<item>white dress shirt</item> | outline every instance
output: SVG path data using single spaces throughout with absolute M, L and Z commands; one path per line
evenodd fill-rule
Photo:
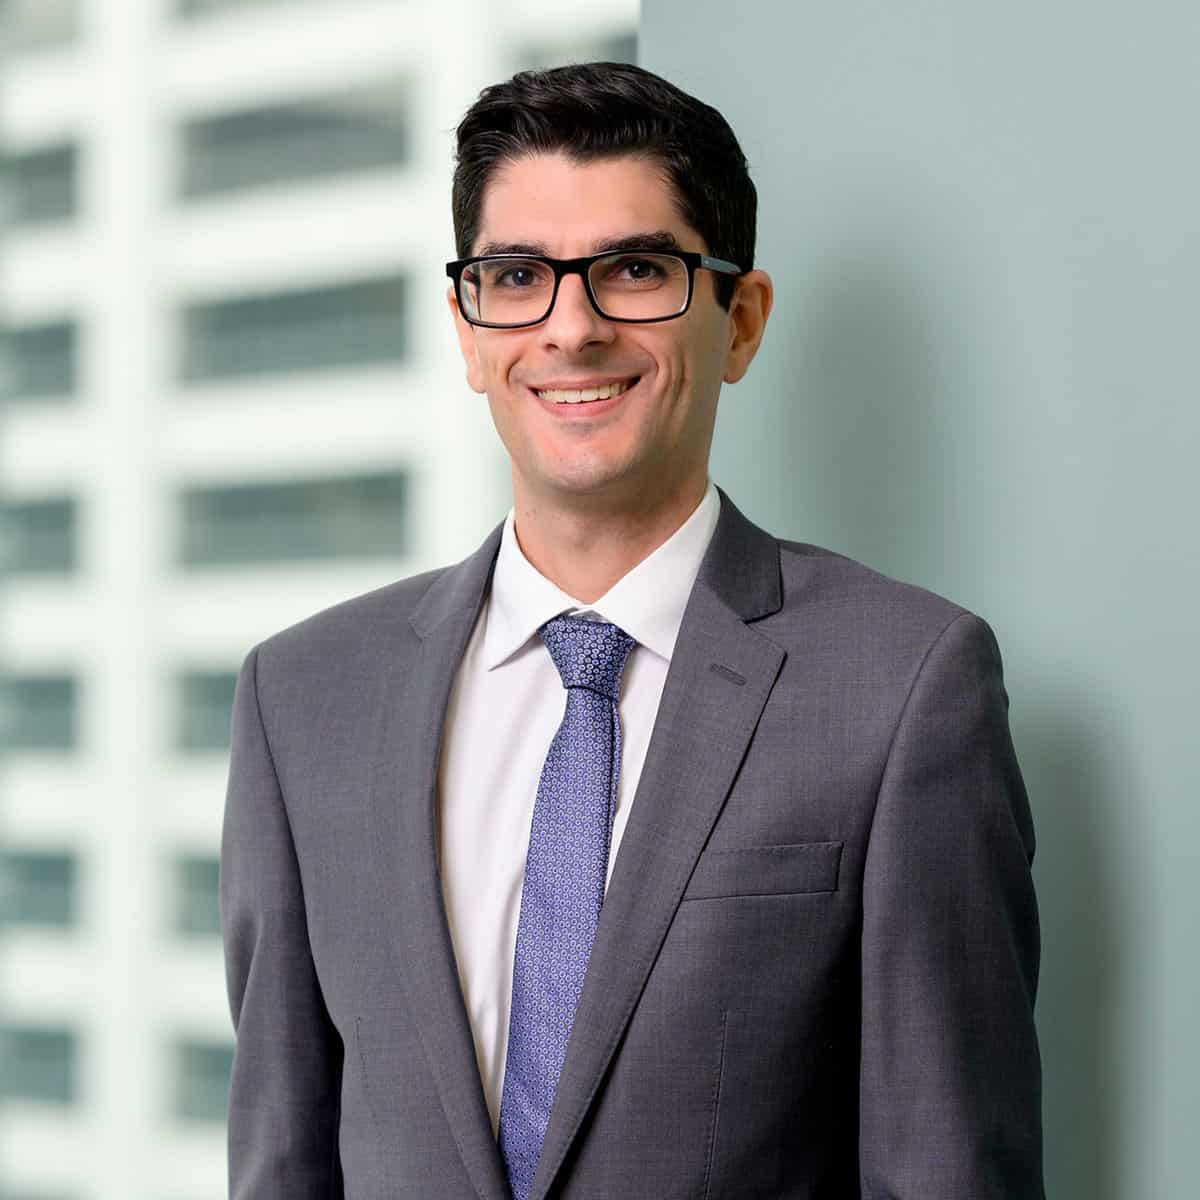
M 703 498 L 685 524 L 591 605 L 581 604 L 536 570 L 524 555 L 515 537 L 513 509 L 506 516 L 491 586 L 458 669 L 449 702 L 438 776 L 439 852 L 444 901 L 478 1064 L 494 1134 L 497 1130 L 506 1055 L 514 952 L 533 810 L 545 757 L 565 711 L 567 691 L 536 629 L 562 612 L 613 622 L 636 640 L 622 675 L 618 705 L 623 737 L 606 888 L 639 780 L 683 612 L 719 515 L 719 494 L 710 480 Z

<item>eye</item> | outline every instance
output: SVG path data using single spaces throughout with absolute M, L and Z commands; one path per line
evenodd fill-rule
M 662 271 L 657 263 L 643 258 L 629 258 L 618 264 L 618 270 L 628 272 L 629 278 L 635 281 L 644 281 L 651 280 L 661 277 Z
M 652 253 L 627 252 L 615 254 L 599 260 L 592 275 L 593 283 L 605 288 L 632 291 L 658 290 L 671 276 L 674 260 Z
M 495 277 L 495 286 L 501 286 L 519 288 L 526 287 L 536 282 L 535 273 L 528 265 L 521 265 L 501 269 Z

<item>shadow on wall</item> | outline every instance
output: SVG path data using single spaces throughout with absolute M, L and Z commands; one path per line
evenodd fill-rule
M 935 575 L 954 568 L 953 556 L 964 534 L 953 501 L 956 491 L 952 457 L 942 414 L 954 406 L 948 381 L 943 377 L 935 323 L 923 309 L 919 282 L 908 277 L 904 264 L 866 252 L 827 261 L 813 279 L 798 313 L 800 328 L 788 330 L 789 344 L 798 345 L 799 389 L 793 411 L 806 424 L 812 449 L 807 456 L 811 492 L 821 499 L 816 524 L 829 532 L 830 543 L 882 570 L 937 587 Z M 799 430 L 788 430 L 784 444 L 800 445 Z
M 927 309 L 921 297 L 937 294 L 912 264 L 866 252 L 831 257 L 808 282 L 799 303 L 789 302 L 792 325 L 768 330 L 788 350 L 773 354 L 758 393 L 771 420 L 734 419 L 731 487 L 754 496 L 756 479 L 772 479 L 765 524 L 821 530 L 818 540 L 886 572 L 948 594 L 987 550 L 972 546 L 972 517 L 955 500 L 972 495 L 971 464 L 998 450 L 956 440 L 988 436 L 957 413 L 969 411 L 971 325 Z M 1044 1078 L 1043 1110 L 1047 1195 L 1055 1200 L 1118 1200 L 1120 1188 L 1117 1005 L 1122 967 L 1116 917 L 1120 912 L 1117 813 L 1134 792 L 1121 784 L 1119 746 L 1100 718 L 1088 720 L 1089 698 L 1082 681 L 1037 677 L 1037 664 L 1025 664 L 1013 709 L 1013 737 L 1033 808 L 1038 847 L 1035 862 L 1042 930 L 1042 963 L 1037 1012 Z M 1037 598 L 1025 595 L 1017 602 L 1033 609 Z M 1009 675 L 1009 647 L 1001 645 Z
M 1121 876 L 1113 857 L 1117 849 L 1115 830 L 1118 807 L 1131 803 L 1135 785 L 1123 786 L 1121 763 L 1130 761 L 1112 735 L 1086 716 L 1091 706 L 1081 687 L 1070 689 L 1062 679 L 1033 679 L 1026 686 L 1025 714 L 1013 720 L 1013 736 L 1034 811 L 1037 840 L 1035 868 L 1042 928 L 1042 964 L 1037 1007 L 1044 1076 L 1044 1120 L 1047 1196 L 1071 1200 L 1118 1200 L 1123 1172 L 1117 1159 L 1120 1079 L 1117 1007 L 1123 972 L 1118 916 L 1127 907 L 1114 891 Z

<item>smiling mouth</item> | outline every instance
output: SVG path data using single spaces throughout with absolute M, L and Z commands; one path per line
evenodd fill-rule
M 614 380 L 597 387 L 581 389 L 532 389 L 541 399 L 558 404 L 585 404 L 618 396 L 631 388 L 639 381 L 640 377 L 634 377 L 624 380 Z

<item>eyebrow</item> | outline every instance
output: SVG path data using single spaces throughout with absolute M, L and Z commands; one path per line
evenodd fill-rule
M 642 232 L 617 237 L 601 239 L 593 244 L 593 253 L 616 252 L 635 250 L 670 252 L 683 250 L 674 234 L 665 230 Z M 553 257 L 545 245 L 537 243 L 515 242 L 488 242 L 479 248 L 478 255 L 519 254 Z

